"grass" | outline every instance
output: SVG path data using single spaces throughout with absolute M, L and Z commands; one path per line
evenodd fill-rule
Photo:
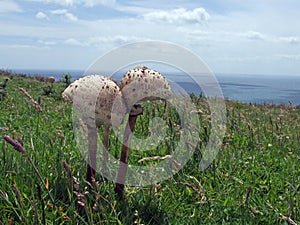
M 28 155 L 25 155 L 17 151 L 1 137 L 0 144 L 0 224 L 198 224 L 300 224 L 300 108 L 289 105 L 265 105 L 247 104 L 226 100 L 227 114 L 227 129 L 221 150 L 211 166 L 202 172 L 198 169 L 201 153 L 207 142 L 210 125 L 206 98 L 191 96 L 198 109 L 205 113 L 198 115 L 202 125 L 199 128 L 199 143 L 194 154 L 182 170 L 171 178 L 160 183 L 145 187 L 125 187 L 125 202 L 119 202 L 114 192 L 114 183 L 98 176 L 96 181 L 91 184 L 85 182 L 86 165 L 75 142 L 72 124 L 72 107 L 64 103 L 60 96 L 65 87 L 64 82 L 57 82 L 52 85 L 33 78 L 0 71 L 0 84 L 9 78 L 5 92 L 5 96 L 0 102 L 0 120 L 1 136 L 7 135 L 21 143 Z M 163 105 L 155 110 L 151 104 L 145 104 L 145 114 L 137 119 L 136 136 L 147 137 L 149 120 L 154 116 L 161 116 L 178 124 L 178 115 L 171 109 L 163 114 Z M 144 157 L 169 154 L 176 144 L 178 129 L 175 125 L 168 133 L 166 140 L 155 151 L 143 152 L 132 150 L 129 160 L 131 164 L 141 165 L 137 161 Z M 121 145 L 111 134 L 110 139 L 110 147 L 112 154 L 119 158 Z M 41 105 L 43 111 L 39 112 L 18 87 L 24 88 Z M 32 165 L 36 166 L 37 172 Z

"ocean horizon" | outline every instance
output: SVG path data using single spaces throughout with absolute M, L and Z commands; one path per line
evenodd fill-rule
M 300 105 L 300 76 L 295 76 L 283 75 L 281 76 L 241 74 L 230 74 L 216 73 L 215 76 L 222 90 L 224 98 L 247 103 L 268 104 L 287 104 Z M 83 76 L 85 71 L 81 70 L 55 70 L 13 69 L 11 70 L 7 70 L 13 73 L 24 74 L 28 76 L 42 75 L 43 76 L 53 76 L 57 80 L 61 80 L 64 74 L 70 74 L 73 81 Z M 176 74 L 167 72 L 162 74 L 169 80 L 173 81 L 188 93 L 194 93 L 195 95 L 204 94 L 198 84 L 193 81 L 190 77 L 181 75 L 183 74 Z M 122 72 L 112 75 L 118 82 L 123 74 Z M 100 74 L 110 74 L 107 71 Z

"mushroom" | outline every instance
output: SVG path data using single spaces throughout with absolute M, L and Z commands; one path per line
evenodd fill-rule
M 55 77 L 51 76 L 49 77 L 47 77 L 46 80 L 47 82 L 51 83 L 51 84 L 55 82 Z
M 121 81 L 120 88 L 121 93 L 122 91 L 122 96 L 128 109 L 132 106 L 136 107 L 136 102 L 142 102 L 150 100 L 150 101 L 162 99 L 165 100 L 172 96 L 172 92 L 169 84 L 167 81 L 159 72 L 152 70 L 145 66 L 138 66 L 128 71 L 123 77 Z M 127 171 L 128 163 L 128 156 L 129 154 L 128 147 L 131 135 L 134 129 L 135 123 L 138 115 L 129 114 L 129 118 L 124 132 L 122 149 L 119 170 L 117 176 L 115 191 L 118 196 L 120 200 L 124 200 L 124 187 L 125 179 Z M 142 111 L 142 108 L 139 110 Z
M 62 94 L 62 97 L 67 101 L 73 104 L 74 109 L 80 113 L 85 124 L 88 130 L 88 139 L 89 143 L 88 150 L 88 165 L 86 178 L 88 182 L 91 182 L 93 176 L 95 178 L 97 143 L 98 138 L 97 133 L 97 128 L 104 126 L 103 148 L 103 156 L 104 168 L 108 159 L 108 155 L 107 151 L 108 147 L 108 142 L 111 124 L 112 106 L 115 100 L 122 95 L 117 84 L 110 78 L 100 75 L 88 75 L 73 82 L 66 88 Z M 120 120 L 116 123 L 121 123 L 122 119 L 121 116 L 122 112 L 113 112 L 120 115 L 113 117 Z M 122 104 L 122 102 L 118 102 L 118 104 Z

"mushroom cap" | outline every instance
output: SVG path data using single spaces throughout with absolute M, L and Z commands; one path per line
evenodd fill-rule
M 126 101 L 127 105 L 131 105 L 137 102 L 151 100 L 166 99 L 173 95 L 172 94 L 171 88 L 168 82 L 163 75 L 156 71 L 148 68 L 145 66 L 138 66 L 128 71 L 123 77 L 121 81 L 120 87 L 123 97 Z
M 120 123 L 122 121 L 123 113 L 125 107 L 123 107 L 122 95 L 117 84 L 109 78 L 101 75 L 90 75 L 80 78 L 69 85 L 62 94 L 62 97 L 67 101 L 73 104 L 73 107 L 78 111 L 86 118 L 95 119 L 97 127 L 103 124 L 110 126 L 111 122 L 112 114 L 114 113 L 117 115 L 112 118 L 120 120 L 116 123 Z M 114 112 L 112 112 L 112 107 L 114 103 L 118 106 L 114 108 Z
M 54 83 L 55 81 L 55 77 L 51 76 L 49 77 L 47 77 L 47 81 L 51 83 Z

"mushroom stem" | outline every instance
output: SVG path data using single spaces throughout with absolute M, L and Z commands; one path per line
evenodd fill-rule
M 104 163 L 106 164 L 108 160 L 108 154 L 107 149 L 108 151 L 109 140 L 110 128 L 109 126 L 105 126 L 104 132 L 103 143 L 104 149 L 103 153 Z
M 124 187 L 125 181 L 128 165 L 129 148 L 128 147 L 130 140 L 138 115 L 143 114 L 141 113 L 137 114 L 130 114 L 129 117 L 124 133 L 123 140 L 121 155 L 119 168 L 117 176 L 115 191 L 119 199 L 119 200 L 124 201 Z
M 97 128 L 95 127 L 89 127 L 88 130 L 88 138 L 89 142 L 88 149 L 88 164 L 87 169 L 86 180 L 91 183 L 92 183 L 92 178 L 95 178 L 96 174 L 96 164 L 97 146 L 97 139 L 98 137 L 97 132 Z
M 103 143 L 103 173 L 106 174 L 108 172 L 107 167 L 108 159 L 109 157 L 108 152 L 109 138 L 110 130 L 110 126 L 105 126 L 104 130 Z

